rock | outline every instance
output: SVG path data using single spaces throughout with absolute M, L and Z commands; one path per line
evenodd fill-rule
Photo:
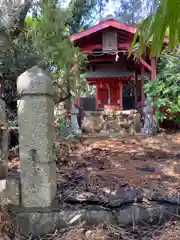
M 0 235 L 0 240 L 12 240 L 6 235 L 2 235 L 1 237 Z
M 128 118 L 128 120 L 132 120 L 133 123 L 134 121 L 134 115 L 130 115 L 126 118 Z
M 128 135 L 128 133 L 126 129 L 122 128 L 119 133 L 121 137 L 124 137 Z
M 104 120 L 102 116 L 97 116 L 99 117 L 95 118 L 95 131 L 98 132 L 102 129 L 104 122 Z
M 121 126 L 123 128 L 128 129 L 129 128 L 129 124 L 126 119 Z
M 134 125 L 134 119 L 127 119 L 127 122 L 129 126 L 132 125 Z
M 60 197 L 60 202 L 61 200 L 62 199 L 66 199 L 67 202 L 78 202 L 83 203 L 84 202 L 100 203 L 103 205 L 105 204 L 110 207 L 119 207 L 124 204 L 128 204 L 133 203 L 140 201 L 142 201 L 143 196 L 141 192 L 142 191 L 137 190 L 133 188 L 127 188 L 121 189 L 121 188 L 116 191 L 112 193 L 109 189 L 109 193 L 107 190 L 105 191 L 102 189 L 98 189 L 98 191 L 97 192 L 85 191 L 83 189 L 77 190 L 73 188 L 67 190 L 62 193 Z
M 136 128 L 134 124 L 131 124 L 129 127 L 129 134 L 131 135 L 135 135 L 136 133 Z
M 0 181 L 2 179 L 6 179 L 8 174 L 8 165 L 6 161 L 2 160 L 0 160 Z
M 20 227 L 20 233 L 25 234 L 30 233 L 34 233 L 45 234 L 53 232 L 57 229 L 64 229 L 73 226 L 78 225 L 83 223 L 84 225 L 88 226 L 98 224 L 96 225 L 102 224 L 106 222 L 110 222 L 112 223 L 116 221 L 116 219 L 113 213 L 113 212 L 107 210 L 101 207 L 95 206 L 91 206 L 84 208 L 76 207 L 72 207 L 70 206 L 68 207 L 58 211 L 38 212 L 29 213 L 23 212 L 23 208 L 21 213 L 16 214 L 16 222 Z M 59 206 L 59 210 L 63 207 Z
M 136 167 L 136 171 L 143 172 L 153 172 L 151 173 L 155 172 L 155 168 L 153 167 Z
M 114 121 L 110 121 L 108 124 L 110 129 L 112 129 L 117 132 L 120 130 L 120 125 L 116 122 L 118 121 L 112 120 Z
M 8 175 L 7 180 L 1 180 L 0 183 L 1 200 L 1 204 L 8 205 L 6 204 L 11 204 L 15 206 L 18 206 L 20 202 L 20 190 L 19 188 L 20 184 L 20 180 L 17 175 L 20 175 L 16 172 L 10 176 L 10 171 L 9 173 L 9 177 Z
M 167 192 L 162 191 L 158 190 L 154 190 L 153 188 L 153 191 L 147 190 L 146 193 L 144 189 L 144 197 L 149 200 L 152 201 L 154 201 L 164 203 L 162 202 L 167 203 L 179 206 L 180 204 L 180 195 L 178 193 L 173 195 L 171 195 Z
M 89 133 L 93 133 L 95 128 L 95 117 L 93 116 L 85 116 L 83 121 L 82 124 L 81 128 L 83 132 Z
M 129 188 L 122 188 L 118 189 L 115 193 L 112 194 L 111 192 L 109 193 L 104 193 L 104 196 L 103 196 L 105 203 L 107 203 L 108 206 L 113 207 L 119 207 L 124 205 L 125 204 L 129 204 L 139 202 L 141 202 L 143 197 L 141 196 L 143 196 L 140 190 L 135 190 L 137 189 L 130 187 L 132 188 L 127 187 Z
M 141 117 L 139 113 L 138 113 L 134 115 L 134 123 L 136 128 L 136 132 L 139 133 L 141 132 Z
M 104 122 L 103 118 L 100 116 L 96 117 L 92 116 L 85 116 L 83 121 L 82 123 L 82 127 L 81 127 L 84 132 L 89 133 L 97 132 L 101 130 L 103 126 Z
M 85 118 L 82 127 L 83 131 L 88 133 L 105 131 L 108 133 L 114 132 L 119 133 L 120 136 L 133 135 L 134 135 L 141 130 L 140 125 L 140 114 L 138 114 L 136 110 L 130 110 L 128 111 L 104 111 L 101 116 L 100 113 L 95 113 Z
M 155 204 L 153 205 L 148 206 L 138 205 L 132 205 L 119 210 L 119 212 L 117 212 L 117 216 L 118 222 L 120 226 L 124 226 L 137 224 L 143 222 L 152 222 L 150 223 L 157 222 L 161 222 L 165 220 L 170 220 L 174 214 L 175 215 L 177 216 L 178 207 L 174 205 L 175 206 Z
M 173 168 L 174 168 L 174 172 L 177 174 L 180 174 L 180 164 L 176 164 Z

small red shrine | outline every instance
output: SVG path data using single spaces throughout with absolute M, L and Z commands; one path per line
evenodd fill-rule
M 129 81 L 133 81 L 134 85 L 134 90 L 135 108 L 139 108 L 143 104 L 145 99 L 144 92 L 144 80 L 146 75 L 150 76 L 152 80 L 156 80 L 156 59 L 150 57 L 150 51 L 148 46 L 143 56 L 139 59 L 136 58 L 136 51 L 128 58 L 128 52 L 137 27 L 124 24 L 113 18 L 109 18 L 88 29 L 78 33 L 71 35 L 71 41 L 73 41 L 75 46 L 79 47 L 80 49 L 88 57 L 87 78 L 89 84 L 96 86 L 96 109 L 110 109 L 123 110 L 123 86 L 129 83 Z

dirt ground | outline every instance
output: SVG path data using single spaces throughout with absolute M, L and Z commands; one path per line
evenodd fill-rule
M 73 228 L 64 230 L 64 231 L 54 233 L 54 234 L 53 238 L 49 238 L 53 236 L 51 235 L 47 236 L 44 240 L 50 239 L 57 240 L 179 240 L 180 230 L 180 222 L 178 221 L 170 221 L 160 225 L 153 225 L 155 226 L 149 225 L 135 226 L 124 229 L 120 228 L 120 227 L 109 224 L 102 226 L 96 226 L 89 228 L 85 228 L 81 226 L 77 227 L 77 226 Z
M 165 192 L 172 195 L 179 192 L 180 184 L 180 133 L 174 134 L 162 134 L 146 138 L 141 136 L 137 136 L 120 139 L 114 139 L 104 140 L 96 138 L 91 138 L 83 137 L 75 140 L 71 145 L 66 143 L 60 143 L 61 147 L 61 152 L 57 156 L 58 178 L 58 182 L 62 189 L 77 190 L 93 192 L 109 191 L 109 192 L 124 188 L 131 187 L 138 189 L 142 188 L 151 190 L 158 189 L 162 192 Z M 66 154 L 69 150 L 69 156 Z
M 66 195 L 73 191 L 86 192 L 94 193 L 96 196 L 100 193 L 105 192 L 111 192 L 126 188 L 147 189 L 151 191 L 158 190 L 167 194 L 174 195 L 179 193 L 180 185 L 180 133 L 171 134 L 163 133 L 158 135 L 150 137 L 136 136 L 133 137 L 105 139 L 83 136 L 72 141 L 61 141 L 57 142 L 58 147 L 56 159 L 57 165 L 57 180 L 60 193 L 66 192 Z M 13 158 L 9 162 L 9 169 L 19 169 L 20 164 L 18 156 Z
M 73 200 L 77 199 L 83 201 L 101 198 L 104 193 L 117 193 L 119 189 L 130 188 L 141 189 L 147 189 L 151 191 L 158 190 L 165 194 L 174 195 L 179 195 L 180 185 L 180 133 L 164 133 L 150 137 L 135 136 L 121 139 L 115 138 L 108 139 L 94 138 L 83 136 L 72 141 L 57 142 L 58 147 L 56 159 L 57 165 L 58 197 L 62 200 L 66 200 L 67 197 Z M 180 233 L 180 221 L 174 221 L 173 220 L 162 225 L 153 226 L 143 222 L 141 226 L 132 226 L 127 229 L 123 229 L 117 226 L 113 226 L 109 223 L 103 226 L 96 226 L 89 228 L 82 226 L 78 226 L 59 232 L 55 232 L 54 235 L 49 235 L 43 239 L 64 240 L 132 240 L 136 239 L 141 240 L 178 240 Z M 9 160 L 9 168 L 19 169 L 19 157 Z M 87 193 L 90 193 L 91 199 Z

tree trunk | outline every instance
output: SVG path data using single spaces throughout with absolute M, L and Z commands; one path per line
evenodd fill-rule
M 21 31 L 20 28 L 22 28 L 24 25 L 24 20 L 29 9 L 32 3 L 32 0 L 1 0 L 0 3 L 0 14 L 1 20 L 0 27 L 10 30 L 14 25 L 18 26 L 12 31 L 17 34 Z

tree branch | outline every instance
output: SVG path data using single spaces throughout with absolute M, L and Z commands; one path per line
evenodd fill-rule
M 21 11 L 18 18 L 16 19 L 14 23 L 16 27 L 11 30 L 11 35 L 13 38 L 18 36 L 21 32 L 24 27 L 25 23 L 25 20 L 27 13 L 28 12 L 30 8 L 32 3 L 30 2 L 32 1 L 27 1 L 24 7 Z
M 57 104 L 61 102 L 63 102 L 71 97 L 71 93 L 68 94 L 68 95 L 62 98 L 59 98 L 56 102 L 55 100 L 55 104 Z
M 1 25 L 5 26 L 3 27 L 7 29 L 8 29 L 12 37 L 17 37 L 21 31 L 24 27 L 24 24 L 25 18 L 32 4 L 32 0 L 24 0 L 20 1 L 14 0 L 11 1 L 3 0 L 1 1 L 0 2 L 0 15 L 2 23 Z

